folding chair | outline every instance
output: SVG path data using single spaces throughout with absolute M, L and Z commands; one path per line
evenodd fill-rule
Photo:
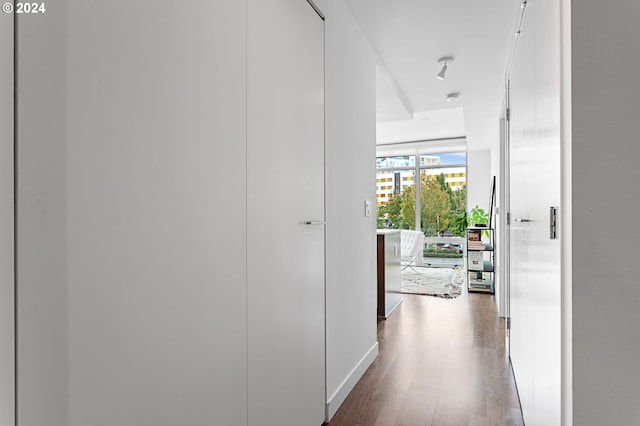
M 401 240 L 401 262 L 404 262 L 402 269 L 410 268 L 414 271 L 417 272 L 413 267 L 417 262 L 418 256 L 423 256 L 424 239 L 424 235 L 421 231 L 409 230 L 401 230 L 400 234 Z

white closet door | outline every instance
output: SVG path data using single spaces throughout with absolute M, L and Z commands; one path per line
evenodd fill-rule
M 243 1 L 197 0 L 181 7 L 166 1 L 147 2 L 66 0 L 47 7 L 46 15 L 21 17 L 17 29 L 19 83 L 16 131 L 18 136 L 17 239 L 17 415 L 20 426 L 246 426 L 246 210 L 246 74 L 246 9 Z
M 560 63 L 559 5 L 556 1 L 544 0 L 535 2 L 535 7 L 527 8 L 523 34 L 520 38 L 510 86 L 510 195 L 511 217 L 510 240 L 510 310 L 511 318 L 510 353 L 525 421 L 528 426 L 546 426 L 561 425 L 561 254 L 560 239 L 550 239 L 550 206 L 560 206 Z
M 248 263 L 248 370 L 249 425 L 279 425 L 321 425 L 324 420 L 325 385 L 324 306 L 324 223 L 304 224 L 324 221 L 324 23 L 305 0 L 249 0 L 248 5 Z

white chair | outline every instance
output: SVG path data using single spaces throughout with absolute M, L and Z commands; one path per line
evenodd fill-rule
M 423 256 L 424 239 L 424 235 L 421 231 L 409 230 L 401 230 L 400 234 L 401 240 L 401 261 L 404 262 L 402 270 L 409 268 L 416 272 L 417 272 L 413 267 L 417 262 L 418 256 Z

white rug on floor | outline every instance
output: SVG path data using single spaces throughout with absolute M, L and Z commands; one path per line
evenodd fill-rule
M 408 267 L 401 272 L 401 292 L 403 293 L 427 295 L 445 298 L 453 298 L 457 297 L 461 294 L 464 281 L 464 269 L 460 267 L 456 268 L 442 268 L 414 267 L 415 271 Z

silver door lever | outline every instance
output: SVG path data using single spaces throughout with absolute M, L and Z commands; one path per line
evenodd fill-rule
M 303 223 L 306 225 L 319 225 L 326 224 L 326 221 L 307 221 Z
M 533 220 L 524 218 L 514 218 L 514 221 L 517 222 L 522 222 L 520 223 L 527 222 L 533 222 Z

